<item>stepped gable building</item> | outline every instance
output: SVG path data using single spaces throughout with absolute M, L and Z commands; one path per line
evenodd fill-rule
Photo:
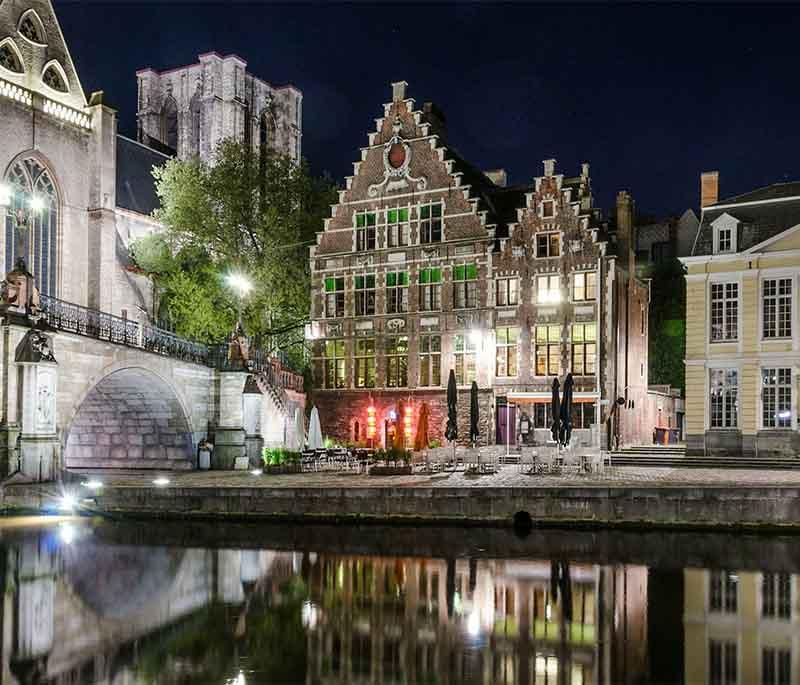
M 302 93 L 292 85 L 275 87 L 247 72 L 247 62 L 235 54 L 223 56 L 215 52 L 200 54 L 196 64 L 159 72 L 149 68 L 138 71 L 138 138 L 141 142 L 163 149 L 183 159 L 197 155 L 204 161 L 209 161 L 218 143 L 225 138 L 233 138 L 250 144 L 255 151 L 264 149 L 290 156 L 297 161 L 301 159 Z
M 692 255 L 681 259 L 687 269 L 687 328 L 686 353 L 687 451 L 691 454 L 741 455 L 763 457 L 796 456 L 800 448 L 798 428 L 798 379 L 800 375 L 800 332 L 798 328 L 798 290 L 800 274 L 800 182 L 776 184 L 726 199 L 719 199 L 719 173 L 710 171 L 701 175 L 701 221 Z
M 459 436 L 464 442 L 469 432 L 469 386 L 476 380 L 479 390 L 481 443 L 544 442 L 549 434 L 551 386 L 555 377 L 574 376 L 574 438 L 586 442 L 651 442 L 659 411 L 647 388 L 647 285 L 633 277 L 635 242 L 632 199 L 626 191 L 618 194 L 617 254 L 608 249 L 607 230 L 593 205 L 588 164 L 574 178 L 557 173 L 555 160 L 545 160 L 543 174 L 526 187 L 507 187 L 503 170 L 482 173 L 469 164 L 447 143 L 444 116 L 429 102 L 419 110 L 406 94 L 406 82 L 398 82 L 367 143 L 311 252 L 312 288 L 312 325 L 315 395 L 325 433 L 340 440 L 385 445 L 414 441 L 421 406 L 429 408 L 429 438 L 442 441 L 446 417 L 446 383 L 452 368 L 460 386 Z

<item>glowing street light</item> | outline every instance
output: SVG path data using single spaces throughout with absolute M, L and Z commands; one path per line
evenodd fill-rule
M 241 274 L 235 273 L 231 273 L 226 278 L 227 285 L 237 292 L 238 298 L 237 302 L 238 320 L 239 326 L 242 326 L 242 303 L 245 296 L 252 290 L 253 286 L 248 278 Z

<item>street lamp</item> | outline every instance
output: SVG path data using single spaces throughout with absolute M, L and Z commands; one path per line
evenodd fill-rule
M 230 287 L 237 292 L 238 298 L 237 302 L 238 306 L 238 323 L 241 328 L 242 326 L 242 305 L 244 297 L 251 291 L 253 287 L 251 282 L 244 275 L 236 273 L 231 273 L 225 278 L 229 286 Z

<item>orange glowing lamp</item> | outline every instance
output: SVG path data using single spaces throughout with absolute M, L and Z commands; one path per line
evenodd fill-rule
M 376 411 L 374 406 L 370 405 L 367 409 L 367 438 L 372 440 L 375 436 L 376 430 L 376 417 L 375 415 Z
M 410 439 L 412 432 L 412 408 L 406 405 L 403 419 L 405 436 Z

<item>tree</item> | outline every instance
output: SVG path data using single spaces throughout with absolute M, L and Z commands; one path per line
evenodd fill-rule
M 668 384 L 675 388 L 684 389 L 685 381 L 684 361 L 685 357 L 685 338 L 686 292 L 683 266 L 676 258 L 653 264 L 650 274 L 651 282 L 651 296 L 649 322 L 649 384 Z
M 211 165 L 196 159 L 171 161 L 154 171 L 160 207 L 153 216 L 165 226 L 164 242 L 171 256 L 167 259 L 157 245 L 134 245 L 132 252 L 138 265 L 157 279 L 160 295 L 160 318 L 172 321 L 176 333 L 209 341 L 218 340 L 232 329 L 236 317 L 237 295 L 225 285 L 225 275 L 237 272 L 247 277 L 254 287 L 243 303 L 243 321 L 248 334 L 262 336 L 276 346 L 302 352 L 304 324 L 308 321 L 311 300 L 307 250 L 335 198 L 335 187 L 327 180 L 313 178 L 305 162 L 298 164 L 286 156 L 268 154 L 261 158 L 244 144 L 228 139 L 218 145 Z

